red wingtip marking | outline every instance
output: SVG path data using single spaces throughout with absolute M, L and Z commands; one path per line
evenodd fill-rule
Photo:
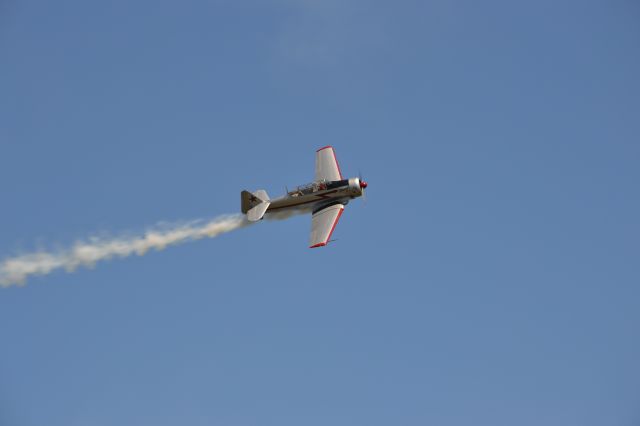
M 309 247 L 312 248 L 316 248 L 320 247 L 325 246 L 328 244 L 326 243 L 321 243 L 317 244 Z
M 330 145 L 329 145 L 318 149 L 317 152 L 318 152 L 325 149 L 334 148 Z

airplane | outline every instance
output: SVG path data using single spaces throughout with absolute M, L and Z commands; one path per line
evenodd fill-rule
M 312 213 L 312 226 L 310 240 L 310 248 L 325 247 L 331 240 L 331 236 L 344 209 L 350 200 L 363 196 L 368 183 L 359 177 L 344 179 L 337 160 L 334 148 L 330 145 L 316 150 L 315 175 L 314 182 L 299 186 L 283 196 L 271 200 L 265 190 L 258 190 L 253 193 L 245 190 L 241 192 L 241 210 L 251 222 L 259 221 L 268 213 L 289 212 Z

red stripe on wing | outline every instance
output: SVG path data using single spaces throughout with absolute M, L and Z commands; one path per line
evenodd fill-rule
M 343 180 L 344 179 L 336 156 L 335 149 L 330 145 L 328 145 L 317 150 L 317 152 L 321 151 L 325 149 L 330 149 L 333 151 L 332 152 L 336 166 L 338 170 L 340 178 L 340 180 Z
M 327 238 L 325 242 L 319 243 L 312 246 L 309 247 L 311 248 L 315 248 L 319 247 L 326 246 L 331 238 L 331 237 L 340 218 L 344 210 L 343 206 L 339 211 L 337 216 L 334 222 Z

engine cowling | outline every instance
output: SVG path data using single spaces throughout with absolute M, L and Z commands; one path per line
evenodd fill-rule
M 349 188 L 351 193 L 355 195 L 362 195 L 363 191 L 367 186 L 366 182 L 363 181 L 358 178 L 350 178 L 349 181 Z

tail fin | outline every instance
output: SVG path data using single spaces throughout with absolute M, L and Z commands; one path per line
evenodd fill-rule
M 270 200 L 265 190 L 259 190 L 254 193 L 246 191 L 241 191 L 241 209 L 242 213 L 247 214 L 248 219 L 251 221 L 258 221 L 263 217 L 270 204 Z

